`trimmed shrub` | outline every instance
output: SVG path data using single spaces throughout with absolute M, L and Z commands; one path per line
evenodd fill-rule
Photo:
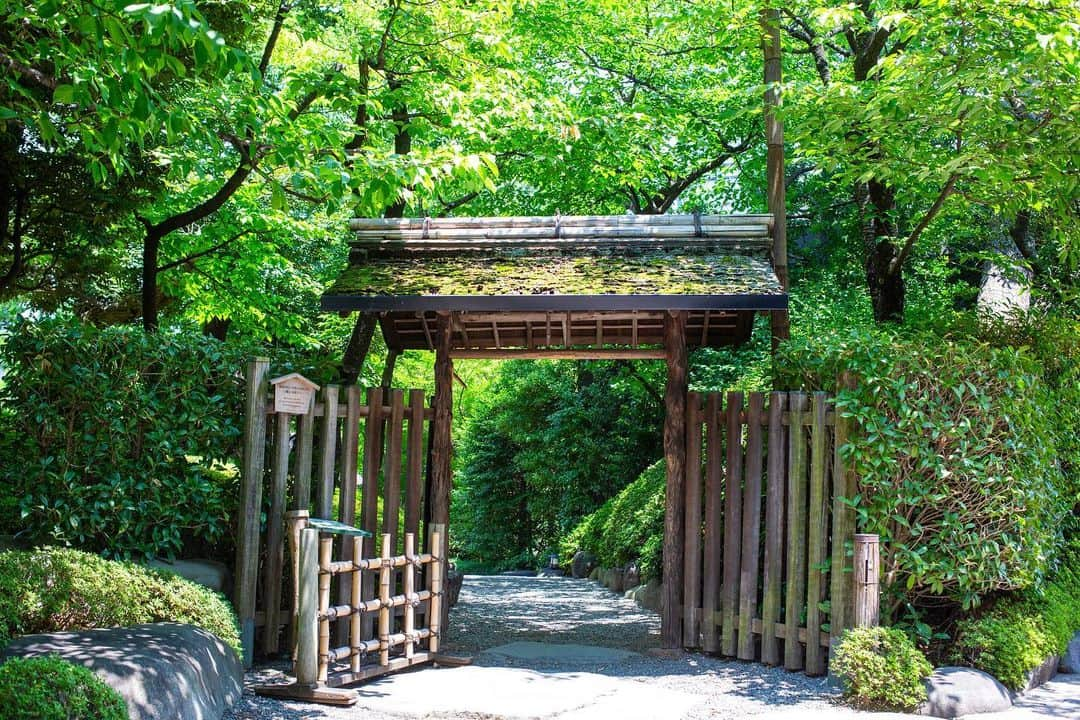
M 1009 688 L 1019 690 L 1026 686 L 1029 673 L 1041 665 L 1049 656 L 1062 654 L 1080 623 L 1080 549 L 1074 548 L 1065 558 L 1053 579 L 1039 592 L 1032 591 L 1017 597 L 1006 598 L 997 603 L 980 618 L 963 620 L 959 625 L 954 650 L 954 661 L 975 667 L 993 675 Z
M 218 593 L 171 573 L 129 563 L 108 560 L 93 554 L 62 548 L 44 548 L 30 551 L 9 551 L 0 553 L 0 644 L 20 635 L 36 633 L 127 626 L 145 623 L 170 621 L 191 624 L 213 633 L 239 652 L 240 644 L 236 618 L 229 603 Z
M 639 560 L 642 579 L 660 578 L 662 571 L 661 557 L 663 534 L 666 476 L 665 461 L 660 461 L 650 466 L 637 478 L 593 513 L 585 517 L 563 541 L 560 548 L 563 561 L 568 563 L 576 551 L 581 549 L 593 552 L 604 567 L 622 567 L 635 560 Z
M 856 377 L 855 389 L 838 392 L 839 411 L 854 420 L 857 435 L 841 452 L 860 480 L 855 502 L 861 529 L 882 535 L 882 576 L 889 599 L 882 610 L 895 617 L 901 607 L 939 605 L 943 596 L 969 609 L 990 593 L 1030 586 L 1039 582 L 1060 546 L 1062 523 L 1076 501 L 1075 479 L 1065 474 L 1056 459 L 1060 416 L 1054 396 L 1042 379 L 1042 366 L 1023 348 L 989 346 L 963 331 L 951 335 L 922 330 L 881 328 L 870 331 L 828 334 L 786 342 L 779 363 L 782 386 L 834 390 L 838 376 L 845 371 Z
M 923 680 L 933 672 L 931 664 L 905 633 L 899 629 L 882 627 L 847 629 L 842 636 L 830 664 L 831 670 L 843 680 L 844 696 L 854 706 L 866 709 L 909 711 L 914 709 L 928 697 Z
M 127 720 L 129 716 L 124 699 L 90 670 L 53 656 L 37 658 L 13 658 L 0 665 L 0 707 L 4 708 L 4 717 L 10 720 Z

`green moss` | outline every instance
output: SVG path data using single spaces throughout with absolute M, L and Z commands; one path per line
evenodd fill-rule
M 347 268 L 327 292 L 330 296 L 354 295 L 439 296 L 563 295 L 703 295 L 778 294 L 782 291 L 766 259 L 736 254 L 653 251 L 629 255 L 597 254 L 488 254 L 373 257 Z
M 3 717 L 12 720 L 126 720 L 128 716 L 126 704 L 122 697 L 91 671 L 54 656 L 37 658 L 12 658 L 0 666 L 0 705 L 3 709 Z

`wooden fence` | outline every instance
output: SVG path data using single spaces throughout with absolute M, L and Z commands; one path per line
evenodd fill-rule
M 742 394 L 688 394 L 685 497 L 685 547 L 683 555 L 682 624 L 684 646 L 818 675 L 827 671 L 827 648 L 843 629 L 853 625 L 854 586 L 850 558 L 853 549 L 855 518 L 851 505 L 843 500 L 854 495 L 854 479 L 837 450 L 848 441 L 849 422 L 835 412 L 832 399 L 824 393 L 779 392 Z
M 306 414 L 294 415 L 275 411 L 267 383 L 268 360 L 252 359 L 246 372 L 248 385 L 234 599 L 241 625 L 245 665 L 250 666 L 255 646 L 269 656 L 287 649 L 282 640 L 296 638 L 290 626 L 295 606 L 285 607 L 292 598 L 293 573 L 286 565 L 286 511 L 310 512 L 312 518 L 333 519 L 369 532 L 361 545 L 362 557 L 377 557 L 376 536 L 388 535 L 392 554 L 399 555 L 406 534 L 425 539 L 431 507 L 427 480 L 428 434 L 432 413 L 421 390 L 340 388 L 331 384 L 320 391 Z M 342 542 L 338 552 L 344 561 L 353 559 L 353 543 Z M 336 595 L 344 605 L 351 590 L 347 583 L 337 583 Z M 364 583 L 366 600 L 373 598 L 374 584 Z M 261 513 L 266 512 L 265 532 L 262 528 Z

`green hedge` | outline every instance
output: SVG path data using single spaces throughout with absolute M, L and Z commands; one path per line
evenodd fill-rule
M 1050 656 L 1062 654 L 1073 635 L 1080 627 L 1080 548 L 1074 548 L 1063 560 L 1053 579 L 1039 592 L 1033 591 L 999 601 L 981 617 L 962 621 L 958 628 L 953 661 L 973 666 L 993 675 L 1012 690 L 1020 690 L 1026 685 L 1028 673 L 1037 668 Z
M 982 343 L 975 328 L 948 331 L 879 328 L 874 330 L 822 334 L 785 343 L 778 362 L 781 386 L 832 390 L 845 370 L 855 376 L 855 388 L 838 393 L 839 411 L 853 419 L 857 429 L 854 441 L 841 450 L 860 480 L 856 504 L 861 529 L 882 535 L 882 573 L 889 599 L 883 609 L 895 618 L 904 610 L 937 604 L 943 596 L 969 609 L 990 593 L 1037 585 L 1061 545 L 1063 522 L 1077 500 L 1077 479 L 1059 461 L 1069 408 L 1077 400 L 1078 390 L 1063 398 L 1045 376 L 1045 365 L 1029 347 Z
M 639 477 L 585 518 L 563 539 L 559 549 L 563 562 L 569 562 L 575 552 L 582 550 L 593 552 L 604 567 L 621 567 L 635 560 L 639 560 L 639 567 L 643 580 L 658 579 L 662 576 L 662 555 L 666 477 L 665 461 L 659 461 L 646 469 Z
M 171 573 L 129 563 L 109 560 L 93 554 L 63 548 L 44 548 L 30 551 L 9 551 L 0 553 L 0 645 L 16 636 L 35 633 L 135 625 L 144 623 L 170 621 L 195 625 L 213 633 L 239 652 L 240 644 L 236 619 L 231 606 L 222 595 Z
M 3 709 L 3 717 L 9 720 L 127 720 L 129 716 L 126 704 L 120 695 L 88 669 L 73 664 L 54 656 L 42 658 L 13 658 L 0 665 L 0 705 Z
M 863 709 L 912 711 L 928 697 L 923 681 L 934 670 L 928 660 L 905 633 L 898 629 L 882 627 L 865 627 L 845 631 L 835 649 L 835 654 L 830 663 L 830 669 L 843 680 L 845 698 L 850 703 Z

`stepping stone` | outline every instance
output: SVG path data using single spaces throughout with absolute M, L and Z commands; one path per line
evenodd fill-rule
M 561 644 L 520 641 L 485 650 L 483 654 L 489 654 L 517 660 L 581 663 L 595 663 L 620 662 L 641 656 L 639 654 L 628 650 L 572 644 Z

